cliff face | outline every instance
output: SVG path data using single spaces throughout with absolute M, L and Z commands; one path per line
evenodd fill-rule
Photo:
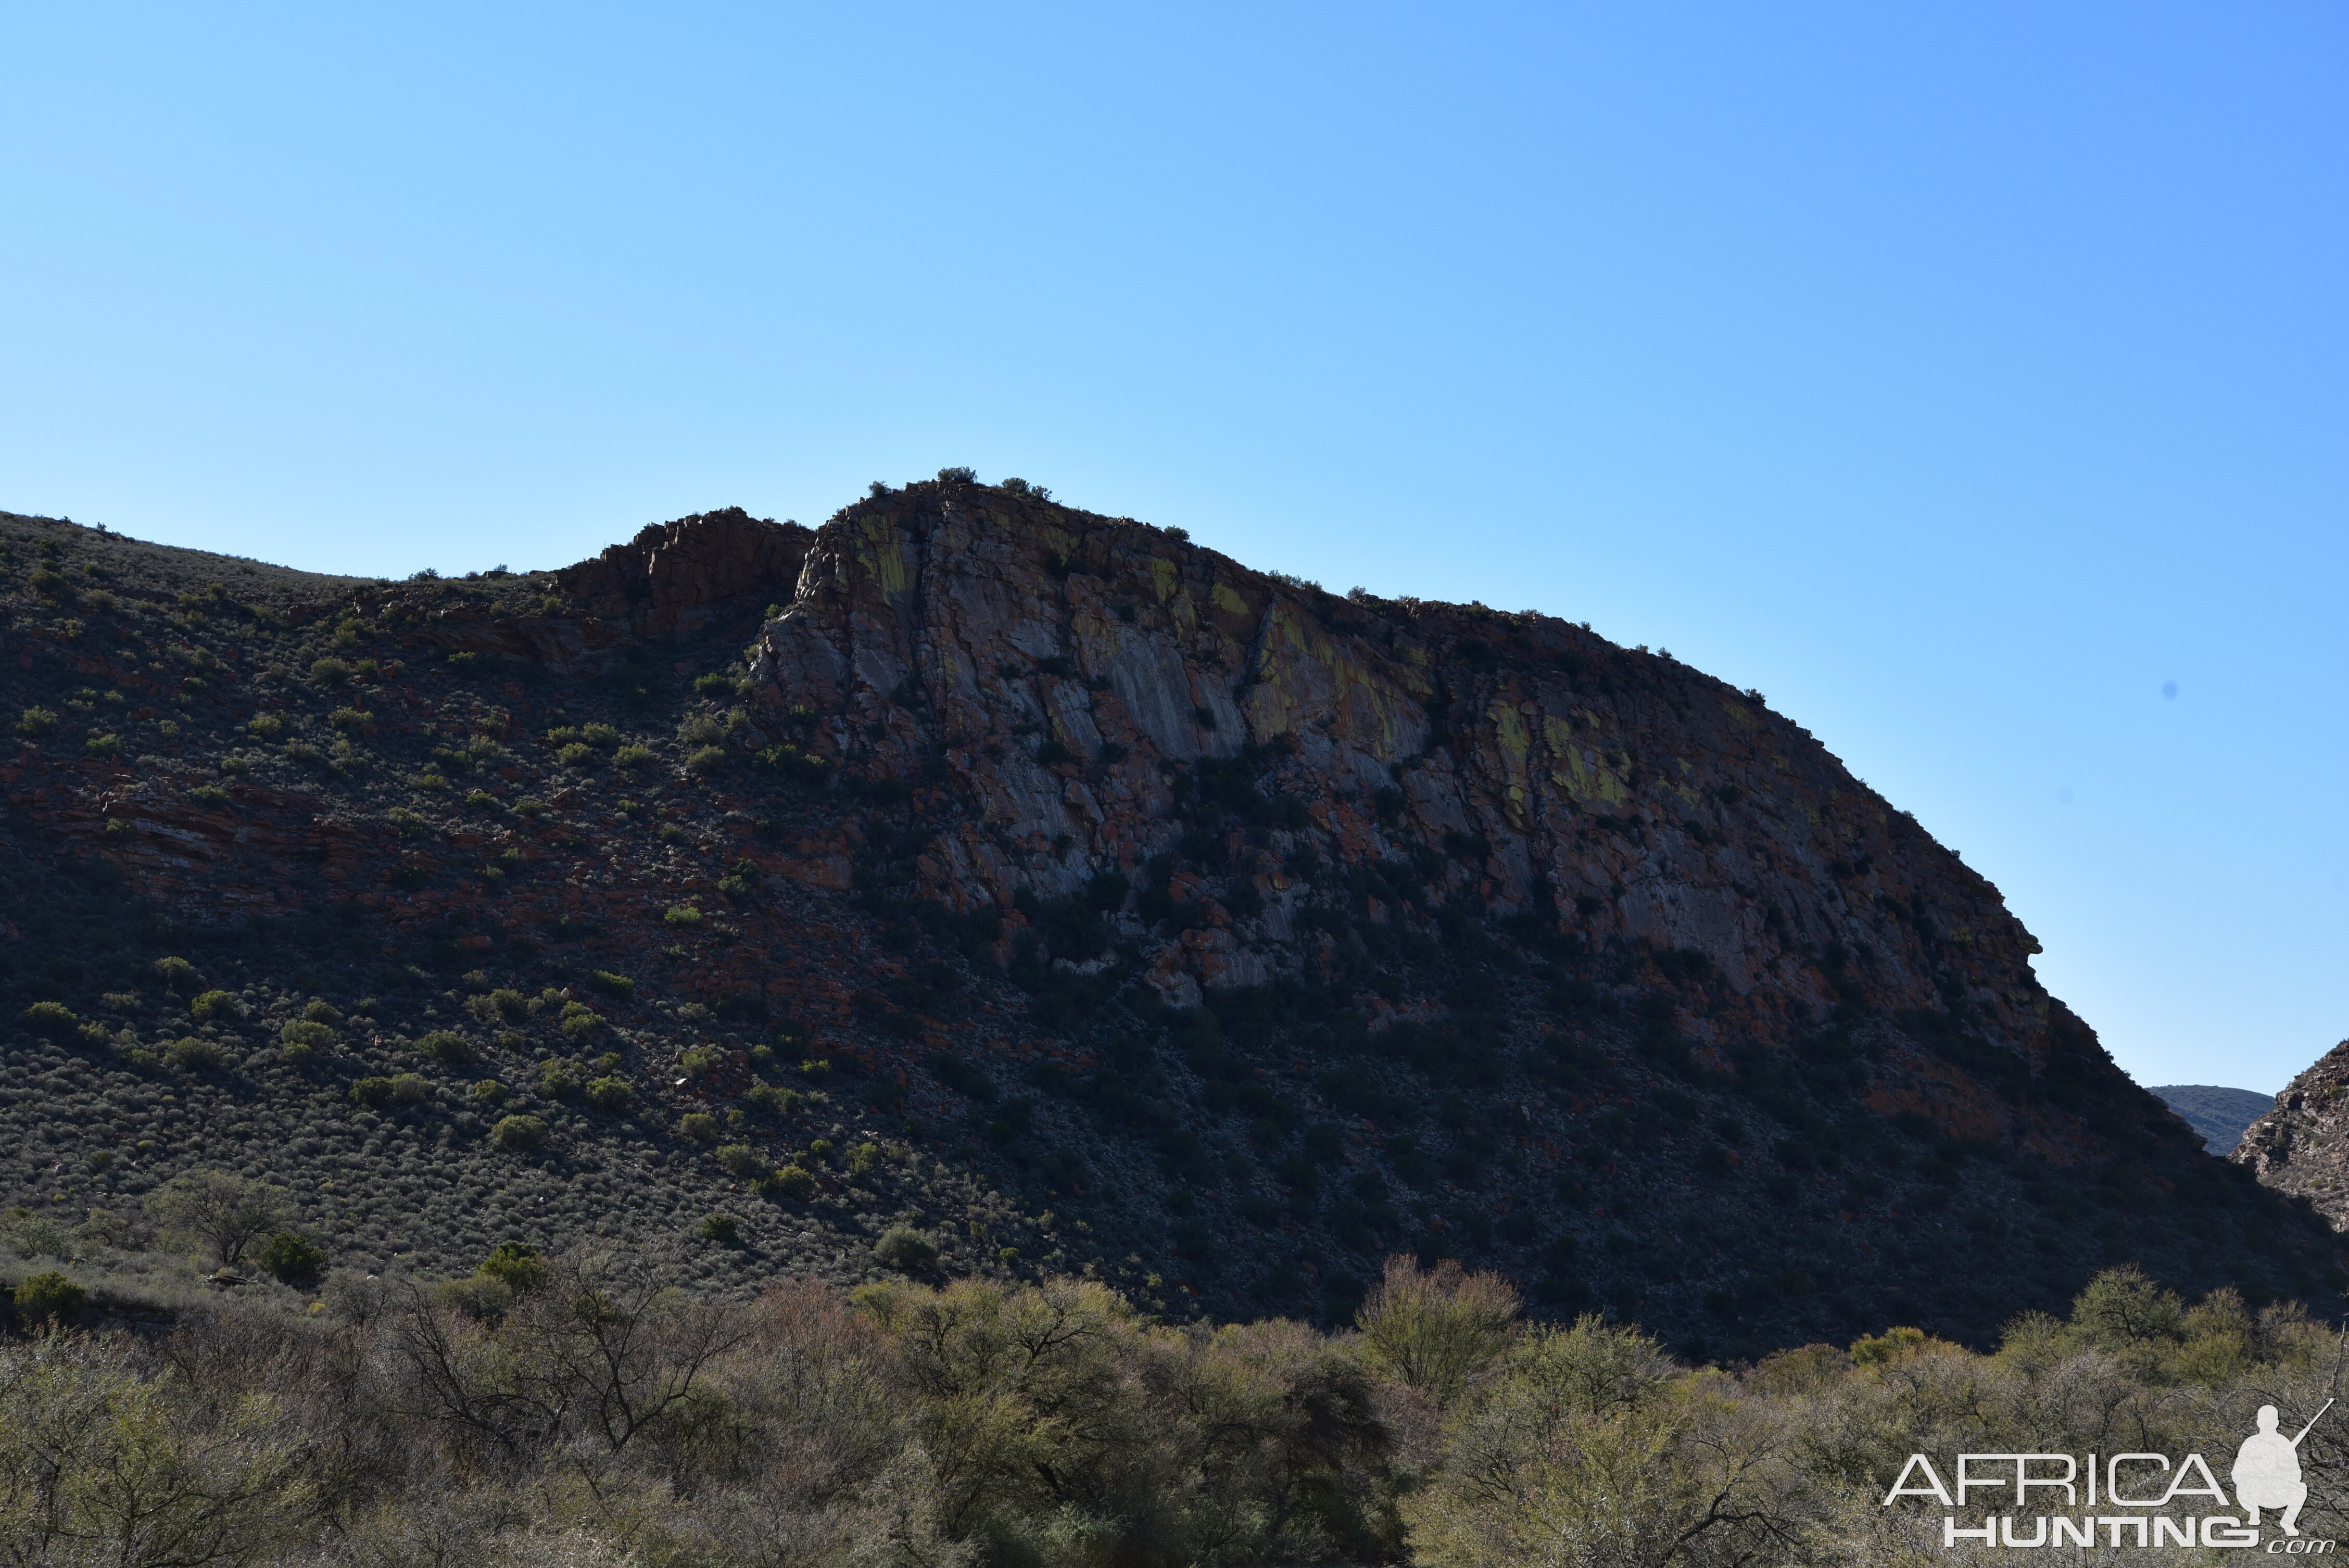
M 890 1222 L 926 1228 L 955 1268 L 1091 1270 L 1167 1311 L 1341 1312 L 1388 1250 L 1511 1270 L 1547 1311 L 1614 1310 L 1715 1354 L 1910 1322 L 1973 1339 L 2125 1258 L 2179 1284 L 2332 1299 L 2338 1244 L 2133 1086 L 2028 967 L 2035 945 L 1986 883 L 1754 695 L 1548 617 L 1350 595 L 1250 571 L 1176 534 L 951 478 L 874 495 L 812 531 L 721 512 L 667 525 L 568 571 L 462 583 L 330 583 L 289 573 L 213 593 L 181 555 L 15 519 L 9 707 L 42 710 L 0 773 L 12 810 L 8 1021 L 36 996 L 70 1005 L 82 1032 L 16 1038 L 10 1118 L 60 1118 L 14 1178 L 27 1195 L 121 1200 L 176 1168 L 233 1155 L 288 1181 L 351 1258 L 449 1267 L 504 1237 L 674 1236 L 686 1207 L 736 1212 L 750 1244 L 702 1263 L 713 1284 L 878 1267 L 865 1243 Z M 187 1072 L 143 1062 L 191 1025 L 152 965 L 182 948 L 243 1010 L 205 1023 L 231 1066 Z M 524 1177 L 466 1084 L 489 1073 L 555 1129 Z M 347 1020 L 329 1057 L 288 1067 L 270 1033 L 316 1002 Z M 353 1082 L 405 1068 L 431 1093 L 341 1127 Z M 741 1176 L 791 1161 L 816 1173 L 812 1201 L 752 1199 Z M 404 1179 L 403 1202 L 318 1197 L 322 1171 Z M 109 1182 L 62 1160 L 105 1138 L 134 1151 Z M 629 1109 L 582 1106 L 574 1084 L 598 1072 L 631 1085 Z M 420 1043 L 460 1032 L 480 1059 L 458 1072 Z
M 2336 1231 L 2349 1226 L 2349 1041 L 2344 1041 L 2294 1078 L 2274 1100 L 2273 1109 L 2251 1122 L 2229 1157 L 2271 1188 L 2301 1199 L 2326 1217 Z

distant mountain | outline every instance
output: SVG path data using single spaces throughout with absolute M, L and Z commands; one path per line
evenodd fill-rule
M 691 1245 L 704 1288 L 744 1292 L 783 1274 L 854 1280 L 932 1255 L 944 1271 L 1092 1274 L 1164 1315 L 1345 1315 L 1392 1251 L 1508 1271 L 1545 1313 L 1604 1309 L 1720 1357 L 1906 1325 L 1982 1344 L 2021 1309 L 2061 1310 L 2096 1271 L 2124 1261 L 2195 1294 L 2223 1284 L 2336 1310 L 2342 1243 L 2137 1087 L 2030 968 L 2037 945 L 1989 883 L 1755 693 L 1545 614 L 1351 593 L 1251 569 L 1165 530 L 952 471 L 857 501 L 816 531 L 720 511 L 667 524 L 569 570 L 370 583 L 164 549 L 53 520 L 0 515 L 0 1202 L 119 1235 L 154 1183 L 199 1165 L 270 1180 L 345 1266 L 462 1273 L 500 1241 Z
M 2251 1123 L 2274 1108 L 2275 1096 L 2243 1089 L 2213 1086 L 2160 1086 L 2150 1089 L 2200 1134 L 2209 1152 L 2223 1157 L 2231 1152 Z

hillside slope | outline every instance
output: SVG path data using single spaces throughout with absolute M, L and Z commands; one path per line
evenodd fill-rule
M 2214 1086 L 2157 1086 L 2150 1089 L 2200 1135 L 2207 1151 L 2225 1158 L 2235 1149 L 2246 1127 L 2273 1108 L 2274 1097 L 2249 1090 Z
M 924 1232 L 951 1269 L 1092 1271 L 1164 1312 L 1342 1312 L 1389 1249 L 1509 1269 L 1546 1311 L 1608 1308 L 1714 1354 L 1909 1322 L 1975 1341 L 2124 1258 L 2182 1285 L 2333 1300 L 2342 1261 L 2328 1226 L 2212 1157 L 2032 975 L 2033 944 L 1989 885 L 1755 695 L 1545 616 L 1350 595 L 1251 571 L 1167 531 L 950 475 L 865 499 L 814 531 L 722 512 L 667 524 L 571 570 L 457 582 L 255 578 L 51 521 L 0 519 L 8 620 L 0 713 L 31 715 L 5 763 L 5 1109 L 19 1155 L 0 1179 L 44 1212 L 132 1214 L 138 1192 L 178 1168 L 222 1163 L 283 1182 L 346 1263 L 457 1270 L 500 1239 L 672 1238 L 713 1209 L 737 1218 L 742 1244 L 705 1248 L 701 1273 L 720 1288 L 789 1271 L 858 1277 L 890 1224 Z M 548 1124 L 542 1148 L 500 1149 L 490 1130 L 517 1113 Z M 788 1163 L 813 1173 L 805 1199 L 749 1177 Z M 280 1043 L 306 1013 L 326 1034 L 293 1061 Z

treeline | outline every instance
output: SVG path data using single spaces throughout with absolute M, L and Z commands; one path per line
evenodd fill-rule
M 2265 1403 L 2297 1428 L 2335 1387 L 2340 1340 L 2290 1305 L 2256 1311 L 2225 1290 L 2191 1305 L 2129 1269 L 2100 1275 L 2064 1318 L 2026 1315 L 1987 1356 L 1900 1327 L 1844 1347 L 1806 1346 L 1747 1367 L 1682 1367 L 1633 1326 L 1528 1324 L 1502 1279 L 1393 1258 L 1350 1332 L 1329 1335 L 1290 1321 L 1165 1326 L 1094 1282 L 781 1284 L 750 1305 L 688 1298 L 647 1259 L 503 1246 L 469 1280 L 428 1284 L 338 1275 L 309 1314 L 232 1301 L 161 1336 L 69 1328 L 57 1275 L 33 1275 L 16 1293 L 27 1336 L 0 1343 L 0 1554 L 10 1563 L 719 1568 L 1127 1568 L 1325 1563 L 1522 1565 L 1898 1565 L 1944 1562 L 1940 1510 L 1880 1501 L 1910 1452 L 2203 1452 L 2219 1476 Z M 2313 1538 L 2342 1534 L 2345 1445 L 2321 1421 L 2301 1449 L 2313 1496 L 2299 1523 Z M 2127 1547 L 2080 1561 L 2134 1561 Z

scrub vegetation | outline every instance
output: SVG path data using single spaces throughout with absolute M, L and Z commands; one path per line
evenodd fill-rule
M 550 1259 L 509 1243 L 456 1280 L 334 1276 L 316 1301 L 273 1285 L 183 1305 L 168 1333 L 129 1331 L 55 1270 L 26 1277 L 13 1295 L 22 1336 L 0 1344 L 0 1547 L 13 1563 L 293 1564 L 997 1565 L 1419 1563 L 1461 1568 L 1546 1564 L 1918 1564 L 1944 1561 L 1939 1507 L 1881 1504 L 1910 1453 L 2197 1451 L 2220 1473 L 2262 1403 L 2304 1420 L 2335 1385 L 2339 1341 L 2290 1305 L 2253 1312 L 2225 1289 L 2192 1305 L 2127 1268 L 2098 1275 L 2063 1317 L 2025 1314 L 1986 1355 L 1897 1326 L 1845 1346 L 1806 1345 L 1750 1364 L 1685 1366 L 1640 1328 L 1599 1317 L 1529 1324 L 1504 1279 L 1395 1256 L 1349 1328 L 1329 1333 L 1288 1320 L 1170 1326 L 1092 1280 L 782 1283 L 746 1304 L 688 1295 L 657 1263 L 578 1252 Z M 2313 1538 L 2340 1532 L 2339 1442 L 2321 1423 L 2302 1447 L 2318 1488 L 2301 1521 Z

